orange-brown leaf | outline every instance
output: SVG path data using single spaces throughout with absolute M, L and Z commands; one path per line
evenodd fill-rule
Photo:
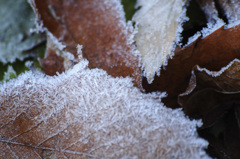
M 123 12 L 121 9 L 121 5 L 119 1 L 109 1 L 107 2 L 103 0 L 90 0 L 72 1 L 68 0 L 64 1 L 58 0 L 50 0 L 48 1 L 36 0 L 32 2 L 37 12 L 38 16 L 42 21 L 45 27 L 66 46 L 66 51 L 73 53 L 76 59 L 77 57 L 77 44 L 83 45 L 83 57 L 89 60 L 89 68 L 101 68 L 107 71 L 111 75 L 115 77 L 120 76 L 127 77 L 125 76 L 130 76 L 134 78 L 134 82 L 136 86 L 141 87 L 141 71 L 139 67 L 139 63 L 138 56 L 134 55 L 135 48 L 133 43 L 131 40 L 131 29 L 126 24 Z

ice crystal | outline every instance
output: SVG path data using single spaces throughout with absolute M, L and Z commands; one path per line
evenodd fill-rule
M 150 0 L 152 1 L 137 0 L 136 8 L 141 6 L 141 9 L 137 11 L 133 18 L 136 23 L 138 28 L 138 32 L 135 37 L 137 48 L 140 52 L 141 56 L 142 69 L 144 74 L 147 78 L 149 83 L 151 83 L 155 74 L 159 74 L 161 66 L 165 66 L 167 63 L 168 57 L 171 57 L 173 54 L 174 45 L 180 41 L 179 31 L 181 33 L 181 24 L 186 18 L 184 14 L 185 9 L 184 11 L 183 7 L 185 3 L 185 0 Z
M 164 159 L 173 158 L 209 158 L 204 151 L 207 145 L 206 141 L 198 137 L 196 130 L 196 126 L 201 126 L 201 122 L 197 120 L 189 120 L 180 109 L 173 110 L 164 106 L 159 99 L 164 95 L 160 94 L 142 94 L 139 89 L 133 87 L 132 78 L 114 78 L 110 76 L 104 71 L 100 69 L 87 69 L 87 60 L 83 60 L 71 69 L 60 75 L 52 77 L 46 76 L 41 73 L 28 72 L 4 84 L 0 85 L 1 111 L 0 128 L 0 135 L 5 137 L 0 142 L 8 143 L 23 146 L 22 142 L 26 143 L 40 149 L 51 142 L 62 151 L 67 153 L 73 151 L 71 147 L 79 147 L 86 144 L 88 148 L 81 152 L 81 148 L 74 150 L 75 154 L 84 154 L 89 157 L 104 158 L 160 158 Z M 20 125 L 16 125 L 15 121 L 23 114 L 29 117 L 25 124 L 25 133 L 21 132 Z M 72 132 L 76 132 L 75 136 L 67 135 Z M 0 156 L 4 154 L 0 147 Z M 75 127 L 72 131 L 71 127 Z M 59 140 L 56 136 L 60 136 Z

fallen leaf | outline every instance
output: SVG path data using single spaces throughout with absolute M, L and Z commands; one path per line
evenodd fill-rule
M 141 7 L 135 14 L 133 17 L 133 21 L 135 21 L 137 26 L 138 30 L 137 34 L 135 35 L 135 39 L 137 47 L 141 55 L 141 62 L 143 73 L 149 83 L 152 83 L 155 74 L 159 75 L 160 70 L 162 66 L 166 66 L 169 58 L 172 57 L 175 46 L 179 43 L 181 39 L 179 34 L 182 30 L 181 26 L 183 22 L 184 22 L 186 18 L 184 12 L 185 12 L 184 7 L 187 0 L 158 0 L 152 1 L 138 0 L 136 6 L 137 7 Z
M 125 22 L 124 13 L 120 1 L 116 0 L 106 2 L 103 0 L 96 1 L 92 0 L 71 1 L 49 0 L 50 1 L 32 0 L 32 6 L 34 7 L 39 19 L 43 22 L 43 26 L 64 45 L 66 46 L 65 50 L 72 53 L 76 59 L 78 58 L 77 49 L 77 44 L 83 45 L 82 51 L 83 57 L 89 61 L 89 68 L 101 68 L 107 71 L 111 75 L 115 77 L 121 76 L 125 77 L 128 76 L 133 77 L 135 85 L 141 89 L 141 71 L 139 65 L 139 59 L 133 41 L 133 30 L 131 26 Z
M 179 107 L 178 102 L 178 95 L 182 93 L 187 89 L 188 85 L 191 75 L 192 68 L 196 65 L 214 71 L 218 71 L 229 63 L 236 58 L 240 58 L 240 44 L 239 46 L 240 38 L 240 25 L 238 25 L 232 28 L 224 29 L 224 26 L 223 26 L 211 34 L 202 39 L 199 38 L 188 46 L 181 48 L 176 48 L 174 57 L 168 61 L 168 65 L 162 69 L 161 68 L 160 76 L 155 76 L 152 84 L 147 84 L 147 79 L 143 79 L 143 87 L 147 92 L 160 91 L 165 92 L 169 95 L 165 98 L 161 100 L 169 107 L 175 108 Z
M 46 76 L 38 72 L 28 72 L 11 81 L 0 86 L 0 112 L 1 116 L 0 121 L 0 154 L 1 158 L 94 158 L 160 158 L 164 159 L 171 158 L 200 158 L 209 159 L 204 150 L 207 145 L 206 141 L 199 138 L 196 132 L 196 127 L 201 125 L 201 121 L 189 120 L 180 109 L 174 110 L 167 108 L 160 102 L 159 97 L 164 96 L 161 94 L 142 94 L 139 89 L 133 86 L 130 78 L 114 78 L 110 76 L 104 71 L 100 69 L 87 69 L 87 60 L 83 60 L 71 69 L 57 76 Z
M 223 158 L 239 158 L 240 156 L 239 150 L 240 146 L 240 128 L 239 124 L 240 84 L 240 60 L 235 59 L 228 65 L 217 72 L 213 72 L 206 69 L 201 68 L 198 66 L 194 67 L 190 83 L 188 88 L 185 93 L 181 94 L 179 97 L 179 104 L 182 106 L 185 113 L 187 115 L 191 118 L 198 119 L 202 119 L 203 123 L 202 127 L 199 130 L 200 135 L 205 138 L 210 142 L 210 148 L 211 146 L 210 154 L 215 153 L 214 157 Z
M 188 98 L 200 90 L 202 90 L 208 88 L 214 89 L 214 90 L 222 92 L 238 92 L 240 89 L 240 81 L 239 83 L 240 77 L 240 71 L 239 73 L 240 67 L 240 61 L 238 60 L 233 60 L 233 61 L 219 71 L 214 72 L 206 69 L 200 68 L 199 66 L 195 66 L 193 69 L 191 80 L 190 80 L 188 88 L 185 92 L 179 95 L 179 99 L 178 103 L 182 106 L 184 106 L 186 101 L 188 100 Z

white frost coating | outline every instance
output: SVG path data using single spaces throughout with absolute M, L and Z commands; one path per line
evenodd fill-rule
M 207 24 L 207 28 L 203 28 L 201 31 L 202 35 L 202 38 L 204 38 L 212 33 L 221 27 L 225 25 L 224 21 L 221 19 L 216 19 L 218 20 L 214 23 L 210 22 Z
M 77 46 L 77 50 L 78 56 L 79 61 L 83 59 L 83 57 L 82 50 L 83 46 L 78 44 Z
M 197 65 L 198 72 L 199 71 L 203 71 L 207 73 L 209 75 L 213 77 L 215 77 L 219 76 L 225 71 L 235 62 L 240 62 L 240 60 L 238 59 L 234 59 L 234 60 L 230 62 L 227 66 L 221 68 L 221 70 L 217 71 L 211 71 L 205 68 L 202 68 Z
M 234 23 L 235 23 L 235 22 L 240 20 L 240 1 L 238 0 L 219 0 L 222 8 L 223 9 L 226 16 L 228 20 L 229 24 Z
M 191 78 L 189 84 L 189 86 L 192 86 L 192 84 L 194 84 L 193 87 L 191 88 L 187 88 L 185 92 L 180 94 L 179 96 L 186 96 L 190 94 L 196 87 L 196 76 L 193 70 L 191 72 Z
M 198 71 L 207 73 L 209 76 L 216 77 L 220 76 L 223 72 L 224 72 L 235 62 L 240 62 L 240 60 L 236 59 L 234 59 L 234 60 L 230 62 L 227 66 L 221 68 L 221 70 L 217 71 L 211 71 L 205 68 L 201 68 L 198 64 L 197 67 L 197 69 Z M 191 74 L 191 78 L 190 82 L 192 82 L 192 83 L 188 85 L 192 85 L 193 82 L 194 84 L 194 85 L 191 89 L 187 89 L 188 91 L 181 94 L 178 96 L 185 96 L 190 94 L 196 87 L 196 76 L 193 70 L 192 70 Z
M 13 67 L 9 65 L 7 69 L 7 72 L 4 72 L 3 81 L 7 81 L 11 79 L 13 77 L 11 76 L 17 77 L 16 71 L 15 71 Z
M 155 74 L 160 75 L 160 66 L 165 66 L 169 57 L 172 57 L 172 52 L 175 46 L 174 45 L 180 41 L 179 31 L 181 33 L 181 22 L 187 19 L 182 14 L 187 10 L 183 10 L 183 6 L 185 5 L 185 0 L 147 0 L 149 1 L 141 0 L 137 0 L 136 8 L 141 6 L 141 9 L 135 13 L 133 19 L 136 23 L 137 29 L 138 27 L 138 32 L 135 37 L 137 48 L 140 52 L 141 56 L 141 61 L 143 73 L 147 78 L 149 83 L 151 83 Z
M 36 126 L 41 122 L 47 125 L 49 117 L 53 121 L 57 121 L 57 126 L 60 130 L 51 129 L 47 134 L 53 136 L 69 127 L 79 127 L 78 134 L 74 138 L 75 143 L 70 144 L 69 147 L 76 145 L 84 143 L 89 145 L 87 150 L 83 150 L 88 154 L 100 158 L 144 158 L 148 159 L 157 158 L 165 159 L 176 158 L 187 158 L 195 159 L 200 158 L 205 159 L 209 158 L 203 149 L 209 144 L 205 141 L 197 136 L 196 126 L 201 126 L 201 122 L 196 120 L 189 120 L 180 109 L 173 110 L 164 106 L 157 98 L 162 95 L 156 94 L 142 94 L 139 89 L 133 87 L 132 78 L 114 78 L 110 76 L 104 71 L 100 69 L 87 69 L 88 62 L 84 60 L 72 68 L 58 76 L 51 77 L 38 73 L 28 72 L 19 76 L 18 78 L 0 85 L 0 104 L 5 112 L 11 110 L 14 118 L 23 112 L 28 113 L 27 109 L 31 106 L 42 111 L 36 116 L 30 115 Z M 37 126 L 37 135 L 41 136 L 46 129 Z M 55 118 L 61 111 L 61 122 Z M 4 112 L 0 122 L 1 126 L 6 113 Z M 72 137 L 74 136 L 62 136 L 61 140 Z M 15 104 L 2 104 L 2 102 L 10 102 Z M 38 144 L 44 143 L 45 139 Z M 46 139 L 51 139 L 48 135 Z M 64 147 L 67 152 L 68 147 Z M 35 145 L 29 141 L 31 145 Z
M 225 30 L 226 29 L 232 28 L 240 24 L 240 20 L 236 20 L 238 21 L 235 21 L 224 26 Z
M 196 40 L 200 37 L 201 37 L 201 33 L 199 32 L 195 33 L 192 37 L 189 37 L 187 44 L 182 47 L 186 47 L 190 44 Z
M 217 20 L 218 22 L 219 17 L 218 16 L 218 12 L 215 6 L 217 5 L 215 4 L 214 0 L 203 1 L 199 0 L 200 2 L 199 1 L 200 5 L 202 3 L 201 7 L 205 14 L 208 22 L 214 24 Z
M 62 51 L 67 47 L 61 43 L 52 33 L 48 31 L 47 33 L 48 37 L 52 40 L 50 41 L 53 42 L 53 43 L 57 49 L 60 49 L 58 50 Z
M 64 61 L 64 66 L 65 70 L 70 69 L 68 68 L 72 68 L 73 65 L 78 62 L 78 59 L 75 59 L 74 55 L 64 49 L 67 47 L 61 43 L 51 32 L 47 31 L 48 38 L 47 41 L 47 48 L 52 50 L 56 52 L 55 53 L 59 56 L 63 57 Z M 80 57 L 82 53 L 81 52 L 77 52 L 79 53 L 79 55 Z M 44 56 L 48 56 L 47 54 Z
M 46 29 L 43 25 L 43 23 L 40 19 L 39 20 L 36 16 L 34 22 L 35 23 L 35 27 L 34 28 L 30 28 L 30 33 L 38 33 L 36 34 L 42 33 L 47 31 L 47 27 Z
M 116 42 L 117 43 L 112 43 L 112 47 L 111 51 L 105 53 L 107 54 L 113 54 L 113 52 L 118 54 L 118 56 L 123 57 L 124 57 L 123 60 L 124 64 L 128 67 L 131 67 L 133 63 L 133 61 L 135 62 L 136 57 L 139 58 L 139 55 L 137 51 L 136 52 L 136 48 L 133 43 L 134 43 L 135 40 L 134 39 L 135 30 L 134 29 L 131 21 L 129 21 L 126 23 L 125 13 L 123 7 L 121 3 L 121 0 L 111 0 L 111 2 L 107 1 L 104 1 L 104 6 L 107 7 L 111 8 L 113 15 L 111 15 L 116 17 L 113 19 L 117 19 L 116 24 L 114 25 L 118 25 L 116 28 L 121 30 L 121 32 L 118 36 L 120 37 L 115 36 L 120 40 L 122 38 L 126 39 L 126 45 L 123 47 Z M 127 48 L 125 48 L 125 46 L 129 47 Z

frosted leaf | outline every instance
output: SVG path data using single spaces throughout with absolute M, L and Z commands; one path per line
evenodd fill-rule
M 78 62 L 78 56 L 77 45 L 79 44 L 83 46 L 82 53 L 83 57 L 89 61 L 89 68 L 101 68 L 107 71 L 111 75 L 115 77 L 120 76 L 124 77 L 129 76 L 134 79 L 134 84 L 140 88 L 141 88 L 141 70 L 139 66 L 139 55 L 138 55 L 134 44 L 133 35 L 133 27 L 130 23 L 126 23 L 123 8 L 119 0 L 103 1 L 105 0 L 91 1 L 87 0 L 75 1 L 63 1 L 59 0 L 49 1 L 43 1 L 31 0 L 34 9 L 39 19 L 43 22 L 43 26 L 47 28 L 48 32 L 52 34 L 59 41 L 66 46 L 65 50 L 72 53 Z
M 197 65 L 197 71 L 204 72 L 202 71 L 206 72 L 206 74 L 210 75 L 208 76 L 216 77 L 220 76 L 222 73 L 228 69 L 230 69 L 228 68 L 234 64 L 232 63 L 238 62 L 239 64 L 240 60 L 238 59 L 234 59 L 234 60 L 229 63 L 229 64 L 224 67 L 220 68 L 222 69 L 218 71 L 211 71 L 205 68 L 202 68 Z
M 133 87 L 132 78 L 114 78 L 110 76 L 104 71 L 100 69 L 87 69 L 88 62 L 83 60 L 72 68 L 57 76 L 45 76 L 41 73 L 28 72 L 4 84 L 0 85 L 0 111 L 1 115 L 0 122 L 0 154 L 1 158 L 8 156 L 11 158 L 46 158 L 46 156 L 53 158 L 158 158 L 164 159 L 175 158 L 201 158 L 205 159 L 209 158 L 204 151 L 207 145 L 206 141 L 198 137 L 196 130 L 196 126 L 201 126 L 201 122 L 196 120 L 189 120 L 180 109 L 173 110 L 165 107 L 159 99 L 164 95 L 158 94 L 142 94 L 139 89 Z
M 135 37 L 137 48 L 140 51 L 142 67 L 144 75 L 147 77 L 149 83 L 151 83 L 155 74 L 159 75 L 161 66 L 165 66 L 169 57 L 172 57 L 172 52 L 176 43 L 179 43 L 180 39 L 179 34 L 182 30 L 181 27 L 181 23 L 186 19 L 183 7 L 186 1 L 184 0 L 152 0 L 150 1 L 138 0 L 136 6 L 139 7 L 141 6 L 141 9 L 136 12 L 133 18 L 137 25 L 138 31 Z
M 27 2 L 26 0 L 11 1 L 5 0 L 1 0 L 0 3 L 0 17 L 1 15 L 0 22 L 0 62 L 6 63 L 11 62 L 11 63 L 15 61 L 17 59 L 22 60 L 27 56 L 23 52 L 33 47 L 38 41 L 37 42 L 38 36 L 35 34 L 30 34 L 29 30 L 34 26 L 34 22 L 31 20 L 34 19 L 34 14 L 31 8 Z
M 188 47 L 187 46 L 195 41 L 200 37 L 201 37 L 201 33 L 199 32 L 196 33 L 191 37 L 188 38 L 188 42 L 187 43 L 184 47 Z
M 238 0 L 217 0 L 220 2 L 218 2 L 221 6 L 221 10 L 222 8 L 228 20 L 229 25 L 230 24 L 240 20 L 240 9 L 239 11 L 240 5 L 240 1 Z
M 240 5 L 240 1 L 236 0 L 219 0 L 215 1 L 211 0 L 197 0 L 197 1 L 201 7 L 205 14 L 207 18 L 208 22 L 208 28 L 203 29 L 203 38 L 210 34 L 214 31 L 221 27 L 221 26 L 225 25 L 225 29 L 226 28 L 230 28 L 240 24 L 240 11 L 239 9 Z M 219 16 L 219 12 L 223 12 L 220 14 L 224 14 L 224 16 L 226 16 L 227 25 L 226 26 L 225 24 L 221 18 Z M 217 8 L 215 7 L 218 6 Z
M 224 21 L 220 19 L 219 19 L 215 22 L 217 23 L 213 23 L 209 22 L 207 25 L 207 28 L 203 28 L 201 31 L 202 35 L 202 38 L 204 38 L 212 33 L 218 29 L 225 25 Z
M 47 43 L 47 50 L 48 48 L 45 58 L 46 58 L 48 54 L 48 51 L 49 49 L 55 52 L 57 56 L 59 56 L 63 58 L 64 62 L 63 61 L 64 69 L 66 70 L 70 68 L 72 68 L 72 67 L 77 61 L 72 53 L 69 52 L 65 50 L 66 46 L 61 43 L 54 35 L 49 32 L 47 32 L 48 36 Z

